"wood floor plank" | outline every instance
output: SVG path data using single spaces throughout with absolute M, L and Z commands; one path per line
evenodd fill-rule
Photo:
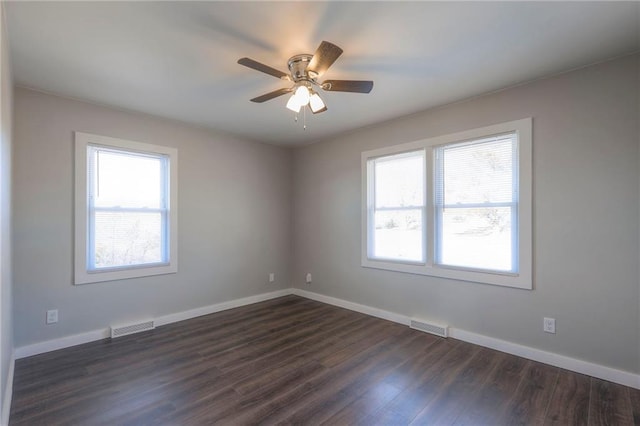
M 438 397 L 449 384 L 454 381 L 457 375 L 473 358 L 480 351 L 479 347 L 462 342 L 458 342 L 445 355 L 441 357 L 422 374 L 416 384 L 406 389 L 378 412 L 371 416 L 364 419 L 362 424 L 386 424 L 386 419 L 391 419 L 400 424 L 408 424 L 433 400 Z
M 331 395 L 320 400 L 316 399 L 297 410 L 295 414 L 288 417 L 287 422 L 295 423 L 306 422 L 317 424 L 323 423 L 347 406 L 358 400 L 367 389 L 374 389 L 381 380 L 392 370 L 401 365 L 409 354 L 406 352 L 416 345 L 416 334 L 406 329 L 399 332 L 393 346 L 389 345 L 381 358 L 371 363 L 371 369 L 362 372 L 352 380 L 341 386 L 337 386 L 335 381 L 330 385 Z
M 591 378 L 591 399 L 589 413 L 589 425 L 629 425 L 633 423 L 631 401 L 629 395 L 629 388 L 613 383 L 594 378 Z
M 177 409 L 155 419 L 153 425 L 204 425 L 213 424 L 217 416 L 224 411 L 227 407 L 236 405 L 239 397 L 232 389 L 224 388 L 219 390 L 210 392 L 198 399 L 185 401 L 182 405 L 175 404 Z M 119 424 L 124 420 L 121 418 L 108 423 L 111 424 Z
M 632 410 L 632 416 L 634 425 L 640 426 L 640 390 L 638 389 L 629 388 L 631 406 Z
M 539 425 L 544 423 L 548 406 L 556 385 L 559 372 L 558 368 L 535 362 L 533 362 L 526 375 L 521 382 L 511 402 L 507 405 L 499 424 L 518 425 Z
M 293 398 L 289 395 L 292 391 L 284 386 L 279 389 L 273 389 L 270 395 L 268 407 L 263 407 L 265 401 L 252 395 L 244 398 L 234 406 L 227 407 L 215 420 L 225 423 L 254 424 L 269 415 L 276 415 L 281 412 L 279 402 L 287 406 L 308 395 L 304 390 L 310 388 L 307 382 L 299 388 L 303 390 L 297 393 L 295 385 L 290 381 L 289 385 L 294 391 L 295 397 Z M 245 364 L 246 368 L 225 373 L 224 377 L 234 383 L 240 381 L 242 377 L 247 377 L 242 370 L 255 367 L 261 368 L 261 364 L 270 370 L 279 364 L 273 358 L 277 356 L 287 360 L 281 364 L 290 365 L 298 356 L 311 361 L 316 360 L 315 354 L 319 348 L 326 347 L 325 342 L 331 342 L 331 338 L 319 334 L 315 345 L 311 345 L 307 342 L 298 347 L 293 347 L 283 353 L 259 359 L 258 364 L 252 363 Z M 337 336 L 348 342 L 356 340 L 365 326 L 378 321 L 365 316 L 355 315 L 353 322 L 337 321 L 334 327 L 328 328 L 324 331 L 333 337 Z M 308 380 L 313 377 L 306 376 L 301 378 Z M 340 332 L 334 331 L 340 325 Z M 313 371 L 312 376 L 318 371 Z M 273 360 L 276 364 L 270 364 Z M 290 356 L 286 356 L 288 351 Z M 242 411 L 242 415 L 237 414 Z
M 589 414 L 589 403 L 591 387 L 590 384 L 590 377 L 565 370 L 561 370 L 559 374 L 558 381 L 548 409 L 544 425 L 574 425 L 578 426 L 588 424 Z
M 442 392 L 413 419 L 411 425 L 453 424 L 475 398 L 482 388 L 484 383 L 490 378 L 491 374 L 503 358 L 503 354 L 482 348 L 459 373 L 449 386 L 444 387 Z
M 215 368 L 205 369 L 201 366 L 194 366 L 194 371 L 181 373 L 159 385 L 151 381 L 140 381 L 128 383 L 119 389 L 107 388 L 101 389 L 98 382 L 94 386 L 94 392 L 73 392 L 66 395 L 60 395 L 60 402 L 55 400 L 47 406 L 47 410 L 36 411 L 35 416 L 26 416 L 20 420 L 25 420 L 25 424 L 39 424 L 58 421 L 62 424 L 68 423 L 77 424 L 86 424 L 91 423 L 92 419 L 99 418 L 103 422 L 111 423 L 111 419 L 115 417 L 126 417 L 146 408 L 164 405 L 168 400 L 177 403 L 201 399 L 218 390 L 217 384 L 219 373 Z
M 355 355 L 366 350 L 377 343 L 387 339 L 387 333 L 398 330 L 390 324 L 384 324 L 380 323 L 371 326 L 369 330 L 366 331 L 362 338 L 357 339 L 350 344 L 340 349 L 336 350 L 320 359 L 320 362 L 328 368 L 332 368 L 349 359 Z
M 332 328 L 320 332 L 315 335 L 316 339 L 303 339 L 297 344 L 275 351 L 255 360 L 248 362 L 240 363 L 224 370 L 222 379 L 231 384 L 237 383 L 246 378 L 252 376 L 261 376 L 265 372 L 284 365 L 290 365 L 300 358 L 315 360 L 314 353 L 320 348 L 324 347 L 322 344 L 332 337 L 344 333 L 349 333 L 356 334 L 362 327 L 364 318 L 357 318 L 350 320 L 346 320 L 337 324 L 336 327 L 341 327 L 339 332 Z M 311 344 L 308 340 L 313 340 L 317 344 Z
M 402 390 L 408 386 L 415 377 L 423 372 L 440 354 L 444 355 L 451 347 L 446 344 L 447 340 L 426 334 L 419 337 L 404 348 L 409 352 L 403 356 L 404 362 L 392 370 L 375 384 L 368 387 L 367 391 L 326 420 L 326 424 L 357 424 L 367 417 L 372 415 L 396 397 Z M 438 346 L 443 348 L 439 351 L 434 348 Z
M 457 345 L 458 341 L 451 339 L 444 339 L 426 334 L 424 343 L 429 345 L 422 349 L 416 349 L 417 352 L 403 364 L 389 373 L 384 379 L 384 383 L 398 388 L 402 390 L 415 387 L 421 383 L 429 373 L 429 369 Z
M 322 332 L 322 327 L 324 327 L 332 321 L 341 322 L 344 318 L 337 315 L 325 315 L 319 319 L 310 316 L 306 321 L 302 321 L 294 324 L 291 329 L 287 329 L 277 332 L 273 332 L 255 339 L 254 340 L 232 350 L 214 357 L 212 359 L 216 366 L 223 370 L 235 366 L 239 363 L 247 362 L 251 362 L 261 357 L 290 346 L 299 344 L 307 339 L 312 338 Z
M 503 356 L 496 367 L 485 385 L 480 392 L 477 392 L 476 398 L 464 407 L 461 411 L 462 413 L 454 423 L 455 425 L 478 426 L 484 425 L 489 426 L 499 424 L 499 419 L 501 415 L 501 407 L 508 405 L 511 401 L 518 387 L 531 368 L 532 362 L 522 358 L 507 354 L 503 354 Z
M 325 420 L 361 394 L 370 384 L 378 379 L 393 367 L 400 364 L 401 360 L 392 346 L 383 340 L 358 353 L 358 357 L 351 357 L 329 369 L 333 372 L 331 376 L 327 374 L 309 382 L 313 386 L 314 390 L 307 398 L 301 399 L 287 412 L 283 412 L 281 416 L 272 416 L 269 420 L 298 424 L 307 422 L 317 424 Z M 403 333 L 400 340 L 393 340 L 397 344 L 404 344 L 409 337 L 408 333 Z M 357 366 L 353 365 L 355 359 L 359 359 Z
M 296 296 L 288 296 L 159 327 L 150 331 L 114 339 L 101 340 L 16 361 L 10 425 L 148 425 L 161 426 L 222 424 L 235 426 L 261 424 L 404 425 L 415 423 L 472 425 L 553 424 L 640 424 L 640 391 L 591 378 L 452 339 L 442 339 L 401 325 Z
M 355 425 L 378 410 L 380 407 L 385 405 L 398 396 L 402 390 L 381 380 L 374 386 L 370 387 L 361 395 L 353 401 L 326 419 L 322 424 L 331 425 Z
M 382 340 L 332 368 L 328 368 L 323 374 L 313 378 L 302 385 L 292 389 L 267 401 L 256 409 L 252 409 L 242 415 L 237 419 L 240 424 L 254 424 L 262 422 L 275 423 L 287 421 L 291 422 L 290 416 L 296 415 L 304 408 L 308 410 L 336 395 L 338 389 L 342 389 L 360 378 L 372 373 L 375 368 L 388 368 L 390 363 L 396 363 L 395 356 L 390 357 L 388 353 L 390 346 L 389 342 Z

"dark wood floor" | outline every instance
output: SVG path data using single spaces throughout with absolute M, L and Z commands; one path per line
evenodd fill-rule
M 149 332 L 86 344 L 16 361 L 11 425 L 122 425 L 295 424 L 322 424 L 401 425 L 405 424 L 506 425 L 526 424 L 627 425 L 640 424 L 640 391 L 459 341 L 431 336 L 400 325 L 294 296 L 289 296 L 165 326 Z

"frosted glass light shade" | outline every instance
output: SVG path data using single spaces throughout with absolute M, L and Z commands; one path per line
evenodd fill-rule
M 292 111 L 297 113 L 299 112 L 302 105 L 300 104 L 298 99 L 296 95 L 294 93 L 289 100 L 286 105 L 286 108 Z
M 311 109 L 314 113 L 319 111 L 325 108 L 325 104 L 317 93 L 315 93 L 310 97 L 309 104 Z
M 294 95 L 297 99 L 299 104 L 302 106 L 307 105 L 309 102 L 310 97 L 308 88 L 305 86 L 299 86 Z

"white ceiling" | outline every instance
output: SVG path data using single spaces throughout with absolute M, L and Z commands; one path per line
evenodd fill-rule
M 6 10 L 14 78 L 18 85 L 117 107 L 167 117 L 232 133 L 254 140 L 281 145 L 302 145 L 342 132 L 640 50 L 640 3 L 636 2 L 192 2 L 50 2 L 6 2 Z M 332 92 L 320 93 L 330 109 L 324 113 L 307 117 L 307 131 L 293 121 L 293 113 L 285 109 L 286 95 L 259 105 L 248 99 L 285 86 L 285 82 L 237 64 L 238 59 L 246 56 L 286 72 L 286 60 L 294 54 L 312 53 L 323 39 L 343 47 L 344 53 L 323 77 L 327 79 L 374 79 L 375 86 L 369 95 Z

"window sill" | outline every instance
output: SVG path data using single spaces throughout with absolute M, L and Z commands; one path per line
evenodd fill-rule
M 431 276 L 469 282 L 494 285 L 528 290 L 532 290 L 532 284 L 531 273 L 523 272 L 518 273 L 483 271 L 477 270 L 461 269 L 449 266 L 443 267 L 432 265 L 416 264 L 379 260 L 375 260 L 363 257 L 361 265 L 363 267 L 420 275 Z
M 146 266 L 123 268 L 115 270 L 91 271 L 76 271 L 74 283 L 75 285 L 79 285 L 127 279 L 169 274 L 177 273 L 177 265 L 167 264 L 169 265 L 155 266 Z

